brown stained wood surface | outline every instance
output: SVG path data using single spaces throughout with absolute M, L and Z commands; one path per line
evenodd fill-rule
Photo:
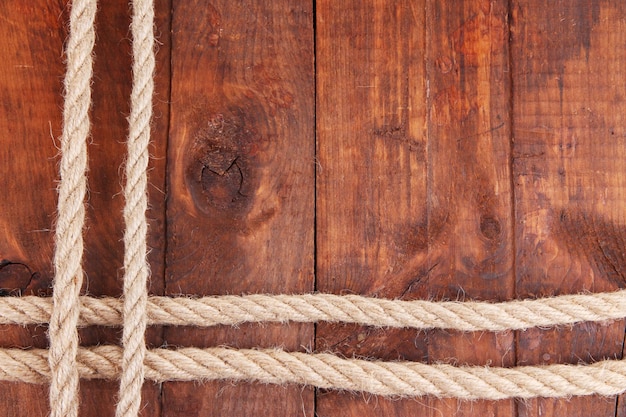
M 502 300 L 591 291 L 609 291 L 624 287 L 626 218 L 625 76 L 626 6 L 618 1 L 557 0 L 548 6 L 540 0 L 507 0 L 191 1 L 157 0 L 156 33 L 159 39 L 149 196 L 151 293 L 174 295 L 329 292 L 366 294 L 379 297 Z M 0 76 L 0 169 L 5 192 L 0 202 L 0 295 L 50 295 L 58 160 L 58 137 L 61 131 L 63 55 L 69 4 L 63 1 L 0 2 L 1 67 Z M 185 346 L 282 347 L 288 350 L 314 350 L 376 358 L 502 366 L 587 362 L 622 356 L 625 324 L 620 322 L 494 334 L 375 329 L 350 325 L 247 325 L 206 329 L 153 327 L 146 336 L 149 346 Z M 626 416 L 625 398 L 582 397 L 565 400 L 466 402 L 428 398 L 395 400 L 303 388 L 225 383 L 145 383 L 143 416 L 535 416 Z M 123 258 L 122 173 L 130 89 L 130 8 L 127 1 L 100 1 L 97 20 L 85 261 L 86 294 L 120 296 Z M 48 413 L 47 386 L 0 383 L 0 416 L 44 416 Z M 81 416 L 113 415 L 117 386 L 114 382 L 94 381 L 81 383 Z M 46 326 L 2 327 L 0 347 L 47 347 Z M 88 328 L 80 331 L 82 344 L 119 343 L 120 329 Z
M 317 290 L 338 293 L 353 292 L 381 297 L 453 299 L 462 298 L 497 300 L 513 298 L 511 195 L 509 168 L 510 132 L 507 5 L 506 1 L 430 2 L 426 3 L 373 1 L 357 2 L 317 1 L 318 138 L 318 260 Z M 392 331 L 319 324 L 316 348 L 388 359 L 510 365 L 515 363 L 513 334 L 462 334 L 446 332 Z M 324 394 L 318 398 L 318 415 L 391 415 L 396 414 L 437 415 L 441 412 L 462 415 L 515 415 L 515 401 L 466 403 L 453 400 L 383 401 L 365 410 L 358 405 L 363 398 L 346 394 Z
M 0 4 L 1 28 L 4 41 L 2 49 L 2 69 L 0 76 L 2 143 L 0 147 L 0 171 L 4 192 L 0 204 L 2 238 L 0 238 L 0 287 L 5 295 L 36 294 L 48 295 L 52 274 L 51 260 L 53 251 L 53 240 L 50 231 L 54 218 L 55 205 L 56 151 L 51 134 L 60 130 L 62 99 L 61 95 L 63 66 L 60 58 L 65 33 L 62 23 L 62 11 L 57 5 L 31 4 L 11 4 L 7 2 Z M 7 416 L 47 415 L 47 387 L 20 384 L 0 383 L 0 407 Z M 46 347 L 45 327 L 24 328 L 3 326 L 0 341 L 1 347 L 26 346 Z M 17 403 L 17 398 L 29 399 L 23 406 Z
M 478 0 L 461 2 L 437 1 L 429 2 L 426 7 L 427 35 L 426 58 L 429 89 L 426 106 L 428 114 L 427 151 L 428 198 L 425 202 L 428 212 L 428 272 L 423 290 L 436 299 L 466 299 L 503 300 L 512 299 L 514 292 L 513 249 L 513 233 L 511 215 L 510 148 L 510 133 L 511 121 L 509 104 L 510 88 L 508 44 L 508 5 L 506 0 Z M 433 331 L 428 338 L 428 361 L 433 362 L 503 366 L 515 365 L 514 332 L 463 334 L 459 332 Z M 436 416 L 439 410 L 461 416 L 491 415 L 515 416 L 515 400 L 470 403 L 455 400 L 433 401 L 428 404 L 432 407 L 431 415 Z
M 427 150 L 427 113 L 425 104 L 428 90 L 425 74 L 425 9 L 409 1 L 390 2 L 356 1 L 339 2 L 326 0 L 317 2 L 317 157 L 319 164 L 317 172 L 317 291 L 343 294 L 354 293 L 383 297 L 414 296 L 422 287 L 419 283 L 428 272 Z M 390 330 L 320 323 L 317 327 L 316 349 L 351 356 L 358 355 L 391 360 L 402 358 L 417 361 L 428 360 L 427 334 L 414 330 Z M 392 401 L 377 399 L 365 405 L 363 395 L 320 391 L 317 400 L 317 416 L 429 415 L 428 401 Z
M 314 204 L 315 192 L 313 14 L 311 2 L 302 1 L 224 1 L 208 3 L 198 1 L 174 2 L 172 13 L 172 77 L 171 116 L 168 161 L 167 247 L 165 284 L 167 294 L 303 293 L 314 290 Z M 278 388 L 269 386 L 221 382 L 217 383 L 163 383 L 163 416 L 246 416 L 260 412 L 269 416 L 314 414 L 314 390 L 295 387 Z M 254 325 L 206 329 L 172 328 L 165 330 L 164 339 L 168 345 L 207 347 L 225 345 L 242 348 L 280 346 L 288 350 L 312 349 L 314 325 Z
M 533 297 L 584 291 L 609 291 L 624 287 L 624 241 L 626 226 L 625 145 L 623 69 L 626 53 L 616 46 L 625 43 L 623 16 L 626 10 L 621 2 L 557 1 L 549 8 L 542 7 L 540 1 L 513 1 L 512 15 L 513 109 L 514 113 L 513 178 L 515 186 L 516 258 L 516 296 Z M 609 324 L 583 324 L 570 328 L 543 330 L 533 329 L 517 335 L 517 363 L 523 364 L 574 363 L 621 357 L 624 337 L 624 321 Z M 519 407 L 519 416 L 610 415 L 616 414 L 616 402 L 598 397 L 580 397 L 567 402 L 543 399 L 522 403 Z

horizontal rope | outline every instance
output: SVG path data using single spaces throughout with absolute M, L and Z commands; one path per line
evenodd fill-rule
M 604 360 L 591 365 L 564 365 L 526 366 L 511 368 L 472 366 L 458 367 L 445 364 L 430 365 L 414 362 L 389 362 L 339 358 L 331 354 L 292 353 L 279 350 L 239 350 L 224 348 L 182 348 L 177 350 L 158 349 L 148 350 L 145 359 L 145 377 L 155 382 L 228 380 L 258 382 L 270 384 L 298 384 L 327 389 L 361 392 L 386 396 L 411 397 L 428 395 L 466 399 L 483 399 L 496 400 L 509 398 L 561 397 L 598 394 L 606 396 L 618 395 L 626 391 L 626 360 Z M 50 372 L 47 357 L 48 351 L 41 349 L 22 350 L 18 349 L 1 349 L 0 354 L 0 380 L 38 384 L 49 382 Z M 122 348 L 115 346 L 99 346 L 90 348 L 80 348 L 77 356 L 79 375 L 84 379 L 119 379 Z
M 352 323 L 383 327 L 432 328 L 455 329 L 465 331 L 500 331 L 573 324 L 579 322 L 596 322 L 626 318 L 626 289 L 615 292 L 558 296 L 531 300 L 511 301 L 498 303 L 480 302 L 438 302 L 419 300 L 410 301 L 382 299 L 353 295 L 342 296 L 329 294 L 219 296 L 194 299 L 185 297 L 150 297 L 147 305 L 148 323 L 154 325 L 197 326 L 234 325 L 246 322 L 317 322 L 322 321 Z M 23 297 L 5 297 L 0 299 L 0 324 L 43 324 L 49 322 L 52 302 L 50 298 L 27 296 Z M 115 298 L 96 298 L 82 296 L 79 325 L 121 326 L 122 300 Z

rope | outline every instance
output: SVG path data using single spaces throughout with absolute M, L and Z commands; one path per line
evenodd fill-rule
M 150 124 L 152 113 L 152 98 L 154 86 L 153 75 L 155 67 L 153 23 L 154 25 L 154 6 L 152 0 L 132 0 L 133 11 L 131 27 L 133 40 L 133 84 L 131 96 L 131 111 L 129 119 L 128 158 L 126 166 L 126 176 L 124 217 L 126 228 L 124 239 L 125 246 L 124 263 L 125 274 L 124 279 L 123 334 L 122 339 L 124 348 L 118 405 L 116 411 L 116 417 L 132 417 L 137 415 L 141 404 L 141 390 L 144 380 L 143 365 L 146 349 L 145 343 L 147 291 L 147 281 L 149 274 L 149 266 L 146 259 L 147 251 L 147 221 L 146 217 L 147 201 L 147 169 L 149 157 L 148 147 L 150 139 Z
M 574 324 L 580 322 L 601 322 L 626 318 L 626 289 L 615 292 L 559 296 L 532 300 L 513 301 L 497 303 L 481 302 L 436 302 L 420 300 L 409 301 L 380 299 L 354 295 L 343 296 L 328 294 L 219 296 L 198 298 L 175 297 L 148 297 L 146 306 L 147 322 L 151 325 L 165 325 L 206 327 L 218 325 L 236 325 L 246 322 L 339 322 L 381 327 L 412 328 L 437 328 L 467 331 L 489 331 L 522 330 L 534 327 L 547 327 Z M 49 322 L 52 302 L 49 298 L 26 296 L 4 298 L 0 304 L 0 324 L 44 324 Z M 80 297 L 81 308 L 78 325 L 118 326 L 122 324 L 122 301 L 116 298 L 102 298 Z
M 78 413 L 78 387 L 79 377 L 76 367 L 76 356 L 78 348 L 78 336 L 76 327 L 79 315 L 79 294 L 83 279 L 82 261 L 83 251 L 83 239 L 82 234 L 85 216 L 84 202 L 86 193 L 87 150 L 86 143 L 90 130 L 89 110 L 91 103 L 92 54 L 95 41 L 94 21 L 96 10 L 96 0 L 75 0 L 70 9 L 69 36 L 66 50 L 67 68 L 64 83 L 65 98 L 63 116 L 63 129 L 61 139 L 60 182 L 58 190 L 58 214 L 55 238 L 56 248 L 53 261 L 55 272 L 53 297 L 53 306 L 51 310 L 49 331 L 50 347 L 49 363 L 51 375 L 50 397 L 51 417 L 76 417 Z
M 177 350 L 155 349 L 147 351 L 145 359 L 145 376 L 154 382 L 177 381 L 205 381 L 216 380 L 253 381 L 270 384 L 300 384 L 326 389 L 353 391 L 393 397 L 414 397 L 428 395 L 445 398 L 450 397 L 472 400 L 478 399 L 497 400 L 509 398 L 562 397 L 597 394 L 607 396 L 618 395 L 626 391 L 626 360 L 605 360 L 589 365 L 564 365 L 526 366 L 510 368 L 471 366 L 458 367 L 445 364 L 430 365 L 413 362 L 390 362 L 340 358 L 331 354 L 312 354 L 274 350 L 238 350 L 223 348 L 182 348 Z M 0 351 L 0 380 L 38 384 L 47 382 L 50 377 L 46 350 L 38 349 L 24 350 L 4 349 Z M 83 379 L 114 379 L 119 377 L 122 349 L 113 345 L 78 349 L 78 371 Z

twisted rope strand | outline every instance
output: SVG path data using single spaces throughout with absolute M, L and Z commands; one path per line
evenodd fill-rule
M 546 327 L 574 324 L 580 322 L 600 322 L 626 318 L 626 289 L 615 292 L 558 296 L 547 298 L 496 303 L 482 302 L 436 302 L 420 300 L 409 301 L 381 299 L 354 295 L 344 296 L 327 294 L 219 296 L 201 298 L 171 297 L 148 297 L 147 302 L 147 324 L 206 327 L 220 325 L 235 325 L 247 322 L 317 322 L 322 321 L 351 323 L 381 327 L 430 328 L 454 329 L 464 331 L 485 331 L 522 330 L 534 327 Z M 2 298 L 0 305 L 0 324 L 43 324 L 49 322 L 52 303 L 51 299 L 32 296 Z M 116 298 L 95 298 L 83 296 L 80 300 L 80 310 L 79 325 L 119 326 L 122 322 L 122 301 Z
M 49 331 L 50 353 L 47 357 L 51 373 L 50 396 L 51 417 L 76 417 L 78 412 L 78 383 L 79 379 L 76 363 L 78 344 L 77 324 L 79 316 L 79 294 L 83 279 L 82 261 L 83 253 L 83 230 L 85 215 L 84 203 L 86 191 L 87 151 L 86 143 L 90 130 L 89 110 L 91 102 L 92 54 L 95 41 L 94 20 L 97 7 L 96 0 L 74 0 L 71 7 L 67 48 L 67 68 L 64 82 L 65 96 L 61 142 L 60 181 L 58 192 L 58 213 L 55 237 L 56 248 L 53 261 L 55 273 Z
M 397 397 L 412 397 L 428 395 L 448 398 L 497 400 L 511 398 L 562 397 L 599 394 L 605 396 L 618 395 L 626 391 L 626 360 L 605 360 L 589 365 L 563 365 L 525 366 L 510 368 L 471 366 L 457 367 L 445 364 L 430 365 L 414 362 L 390 362 L 355 359 L 343 359 L 331 354 L 309 354 L 272 349 L 262 350 L 239 350 L 223 348 L 183 348 L 176 350 L 158 349 L 148 350 L 145 359 L 145 376 L 154 382 L 177 381 L 202 381 L 217 380 L 252 381 L 270 384 L 295 384 L 315 386 L 319 388 L 350 391 Z M 0 380 L 31 383 L 46 383 L 50 378 L 51 373 L 46 359 L 48 352 L 42 349 L 21 350 L 17 349 L 0 349 Z M 123 354 L 122 349 L 114 345 L 78 349 L 78 371 L 83 379 L 114 379 L 120 376 L 120 364 Z
M 125 247 L 124 263 L 125 273 L 124 277 L 123 334 L 122 340 L 124 346 L 118 405 L 116 409 L 116 417 L 137 417 L 141 402 L 141 389 L 144 379 L 144 369 L 143 365 L 146 349 L 145 341 L 147 294 L 147 281 L 149 274 L 149 266 L 146 259 L 147 251 L 147 221 L 146 217 L 147 203 L 147 169 L 149 157 L 148 147 L 150 139 L 150 124 L 152 113 L 152 98 L 154 86 L 153 75 L 155 67 L 153 23 L 154 25 L 154 6 L 152 0 L 132 0 L 133 11 L 131 27 L 133 40 L 133 84 L 131 96 L 131 113 L 129 119 L 128 158 L 126 166 L 126 176 L 124 217 L 126 228 L 124 239 Z

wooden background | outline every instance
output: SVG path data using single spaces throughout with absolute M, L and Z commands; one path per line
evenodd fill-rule
M 231 1 L 157 0 L 158 64 L 150 178 L 151 293 L 173 295 L 324 292 L 406 298 L 502 300 L 624 288 L 626 272 L 626 122 L 626 3 L 619 0 L 315 0 Z M 4 190 L 0 205 L 0 295 L 50 294 L 64 60 L 68 3 L 48 0 L 0 1 L 0 104 L 0 173 Z M 623 356 L 625 322 L 493 334 L 381 329 L 329 324 L 243 325 L 236 329 L 150 328 L 149 346 L 187 346 L 282 347 L 288 350 L 314 350 L 376 358 L 502 366 L 585 362 Z M 473 416 L 626 416 L 624 398 L 585 397 L 562 400 L 467 402 L 429 398 L 397 400 L 303 388 L 221 383 L 145 383 L 143 416 Z M 131 79 L 128 0 L 101 1 L 97 18 L 85 263 L 85 292 L 93 296 L 120 295 L 123 245 L 121 178 Z M 46 416 L 47 386 L 0 383 L 0 416 Z M 114 415 L 115 382 L 81 382 L 81 416 Z M 46 327 L 1 327 L 0 347 L 46 347 Z M 120 330 L 90 327 L 80 331 L 83 345 L 119 343 Z

